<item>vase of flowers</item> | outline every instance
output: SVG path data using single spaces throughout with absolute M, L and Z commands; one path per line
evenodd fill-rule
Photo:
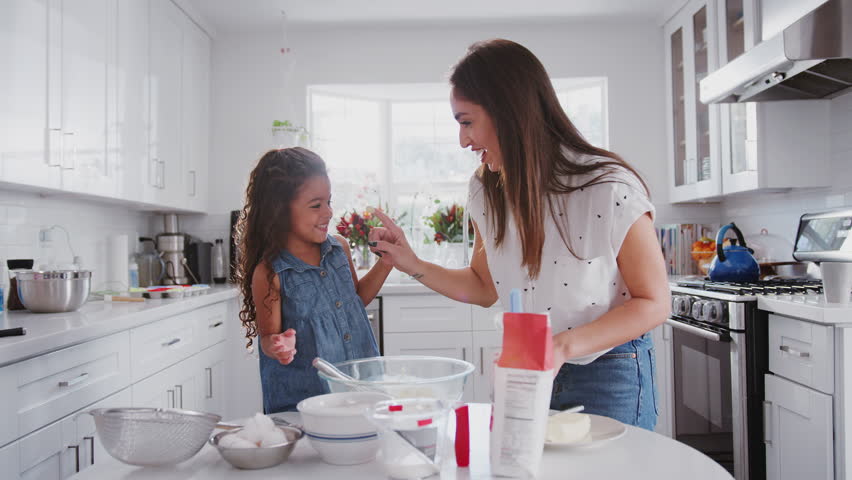
M 336 227 L 339 234 L 347 238 L 353 252 L 353 260 L 357 269 L 369 269 L 372 265 L 372 255 L 367 244 L 369 236 L 370 230 L 374 227 L 381 225 L 380 220 L 368 211 L 360 212 L 353 210 L 341 217 Z
M 448 206 L 440 206 L 430 215 L 425 218 L 425 223 L 434 230 L 433 241 L 438 245 L 441 252 L 439 256 L 439 263 L 451 268 L 458 268 L 463 266 L 464 260 L 464 234 L 463 230 L 464 212 L 464 207 L 455 203 Z M 469 224 L 469 235 L 472 235 L 473 231 Z

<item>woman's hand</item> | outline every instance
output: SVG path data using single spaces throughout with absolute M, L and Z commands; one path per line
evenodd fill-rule
M 373 213 L 382 221 L 383 227 L 375 227 L 370 230 L 369 243 L 370 250 L 381 255 L 381 262 L 388 264 L 409 275 L 416 274 L 420 261 L 408 243 L 403 230 L 389 217 L 379 209 L 374 209 Z
M 287 365 L 292 362 L 296 353 L 295 345 L 296 343 L 296 334 L 295 330 L 291 328 L 280 334 L 274 334 L 269 336 L 272 343 L 272 356 L 282 364 Z

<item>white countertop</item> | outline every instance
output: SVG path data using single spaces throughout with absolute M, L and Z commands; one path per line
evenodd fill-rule
M 758 308 L 765 311 L 811 321 L 818 323 L 841 326 L 852 326 L 852 303 L 844 305 L 825 302 L 824 295 L 815 295 L 757 296 Z
M 719 480 L 732 478 L 722 467 L 700 452 L 662 435 L 638 428 L 628 426 L 625 436 L 601 445 L 585 448 L 545 448 L 539 478 L 543 480 L 573 478 L 579 479 L 620 478 L 659 480 L 666 479 Z M 288 460 L 282 464 L 265 470 L 238 470 L 230 466 L 211 445 L 207 445 L 193 458 L 176 466 L 155 468 L 143 468 L 126 465 L 112 458 L 96 460 L 95 465 L 84 470 L 72 478 L 76 480 L 103 479 L 209 480 L 243 478 L 250 479 L 307 478 L 315 480 L 329 479 L 370 480 L 387 478 L 379 460 L 355 466 L 336 466 L 324 463 L 304 438 L 298 444 Z M 453 457 L 444 462 L 441 474 L 442 480 L 491 479 L 488 457 L 487 433 L 490 408 L 485 404 L 472 404 L 470 412 L 471 422 L 471 460 L 469 468 L 457 468 Z M 298 414 L 289 413 L 281 415 L 293 421 L 298 419 Z
M 125 330 L 236 297 L 239 291 L 234 285 L 212 287 L 207 294 L 179 299 L 146 299 L 144 303 L 89 301 L 76 312 L 49 314 L 36 314 L 25 311 L 5 312 L 0 319 L 0 328 L 24 327 L 27 331 L 27 335 L 0 338 L 0 366 L 22 360 Z

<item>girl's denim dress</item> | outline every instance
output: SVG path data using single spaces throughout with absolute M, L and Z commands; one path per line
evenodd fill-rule
M 282 365 L 274 358 L 266 356 L 260 348 L 260 372 L 265 413 L 296 410 L 297 403 L 306 398 L 328 392 L 328 388 L 318 375 L 311 361 L 318 356 L 332 363 L 359 358 L 378 356 L 379 352 L 363 303 L 355 290 L 348 259 L 343 248 L 334 237 L 328 236 L 321 246 L 320 266 L 309 265 L 285 250 L 271 263 L 280 281 L 282 332 L 291 327 L 296 331 L 296 356 L 289 365 Z

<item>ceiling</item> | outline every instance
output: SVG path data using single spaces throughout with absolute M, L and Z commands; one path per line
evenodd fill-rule
M 282 27 L 281 11 L 286 12 L 288 25 L 305 26 L 328 24 L 443 24 L 451 22 L 455 24 L 476 23 L 566 21 L 581 19 L 614 19 L 661 20 L 677 0 L 535 0 L 531 2 L 504 0 L 431 0 L 426 2 L 408 0 L 182 0 L 217 32 L 234 33 L 269 30 Z

